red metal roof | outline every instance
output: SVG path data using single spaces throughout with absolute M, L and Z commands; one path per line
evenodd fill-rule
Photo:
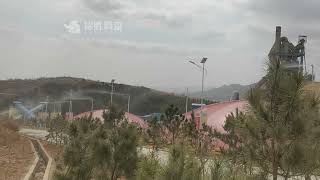
M 248 101 L 226 101 L 228 102 L 224 102 L 207 105 L 201 108 L 200 108 L 193 110 L 196 120 L 199 119 L 201 111 L 207 114 L 207 125 L 210 126 L 217 131 L 221 133 L 226 133 L 223 127 L 225 123 L 226 119 L 227 116 L 232 113 L 235 113 L 237 108 L 240 111 L 245 111 L 248 105 Z M 228 144 L 226 144 L 222 141 L 220 139 L 216 139 L 213 143 L 214 143 L 215 149 L 216 150 L 218 151 L 222 149 L 229 149 Z M 191 112 L 188 112 L 186 116 L 188 117 L 186 118 L 191 118 Z
M 142 128 L 144 128 L 144 129 L 148 127 L 146 122 L 141 118 L 133 114 L 126 112 L 125 111 L 125 116 L 128 120 L 129 123 L 133 123 L 138 125 Z M 103 112 L 104 110 L 102 109 L 100 110 L 96 110 L 92 112 L 92 117 L 95 118 L 100 119 L 102 122 L 103 118 Z M 78 115 L 74 117 L 75 119 L 77 118 L 86 117 L 84 116 L 89 116 L 91 112 L 91 111 L 89 112 L 85 112 Z
M 192 111 L 194 111 L 195 117 L 199 117 L 201 111 L 207 114 L 207 125 L 212 127 L 213 128 L 217 131 L 225 134 L 225 130 L 223 129 L 224 123 L 225 125 L 226 116 L 232 113 L 232 112 L 235 113 L 237 108 L 240 111 L 244 111 L 249 103 L 246 101 L 226 101 L 228 102 L 224 102 L 207 105 L 201 108 L 199 108 Z M 191 118 L 191 112 L 187 112 L 187 118 Z
M 200 108 L 193 110 L 196 117 L 198 116 L 199 118 L 201 111 L 207 114 L 207 125 L 210 126 L 220 133 L 225 133 L 225 130 L 223 128 L 227 116 L 233 112 L 234 113 L 235 113 L 237 108 L 240 111 L 245 111 L 248 105 L 248 101 L 226 101 L 228 102 L 224 102 L 207 105 L 201 108 Z M 148 128 L 148 126 L 146 122 L 141 118 L 133 114 L 125 112 L 125 116 L 131 124 L 132 123 L 136 124 L 138 125 L 144 129 Z M 222 141 L 218 139 L 214 142 L 216 149 L 220 148 L 225 149 L 229 146 Z M 103 120 L 103 119 L 102 115 L 104 110 L 97 110 L 92 113 L 93 118 L 97 118 Z M 89 116 L 91 112 L 85 112 L 74 117 L 77 118 L 83 117 L 85 116 Z M 186 114 L 187 118 L 191 118 L 191 111 Z

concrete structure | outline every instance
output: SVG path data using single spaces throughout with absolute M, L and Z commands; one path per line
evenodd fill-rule
M 29 137 L 31 144 L 35 157 L 35 159 L 29 170 L 25 176 L 23 180 L 30 180 L 35 179 L 35 174 L 37 170 L 42 168 L 44 168 L 39 166 L 43 166 L 45 167 L 43 176 L 42 180 L 52 180 L 54 176 L 55 166 L 54 160 L 52 159 L 43 146 L 39 140 Z M 41 164 L 40 159 L 42 159 L 43 160 L 45 164 Z
M 306 36 L 299 36 L 297 45 L 292 45 L 294 44 L 290 42 L 287 37 L 283 36 L 281 36 L 281 26 L 277 26 L 276 28 L 276 32 L 275 41 L 269 53 L 269 60 L 273 61 L 274 60 L 280 60 L 282 65 L 283 65 L 289 70 L 297 71 L 301 71 L 306 70 L 305 50 Z
M 37 165 L 39 161 L 39 157 L 37 151 L 36 151 L 34 146 L 32 142 L 30 141 L 32 140 L 29 140 L 32 148 L 32 150 L 34 154 L 35 159 L 34 160 L 27 173 L 23 179 L 24 180 L 32 180 L 33 178 L 34 173 L 36 169 Z
M 17 109 L 13 106 L 10 106 L 9 109 L 9 118 L 11 119 L 15 119 L 18 115 L 19 114 Z
M 44 107 L 48 104 L 46 102 L 42 102 L 38 105 L 34 107 L 31 108 L 31 109 L 25 106 L 22 102 L 18 101 L 14 101 L 13 103 L 16 110 L 17 113 L 18 111 L 20 115 L 15 116 L 15 117 L 13 118 L 18 119 L 22 117 L 28 119 L 35 119 L 37 117 L 36 114 L 38 112 L 42 111 L 43 107 Z M 15 110 L 11 109 L 14 111 L 16 111 Z
M 238 91 L 234 91 L 232 97 L 231 96 L 230 101 L 233 101 L 240 100 L 240 93 Z

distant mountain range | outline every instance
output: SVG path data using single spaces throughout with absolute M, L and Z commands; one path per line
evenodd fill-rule
M 252 86 L 253 88 L 254 84 L 249 85 L 231 84 L 229 85 L 224 85 L 220 87 L 214 88 L 204 91 L 204 98 L 209 100 L 216 101 L 224 101 L 229 100 L 235 91 L 238 91 L 240 95 L 240 99 L 245 99 L 248 91 Z M 201 92 L 194 92 L 196 93 L 192 93 L 188 96 L 192 97 L 197 98 L 201 97 Z

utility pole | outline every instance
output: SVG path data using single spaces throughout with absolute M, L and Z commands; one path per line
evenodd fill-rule
M 312 72 L 312 80 L 313 82 L 315 78 L 313 77 L 315 77 L 314 74 L 314 66 L 315 65 L 311 64 Z
M 188 111 L 188 87 L 186 90 L 186 102 L 185 106 L 186 110 L 186 115 Z
M 46 107 L 45 112 L 47 113 L 48 112 L 48 108 L 49 96 L 47 96 L 46 99 Z
M 111 107 L 113 102 L 113 97 L 114 85 L 115 79 L 112 79 L 111 82 Z
M 91 112 L 93 112 L 93 98 L 91 98 Z
M 128 110 L 127 110 L 129 114 L 130 110 L 130 100 L 131 98 L 129 94 L 128 97 Z
M 69 107 L 69 113 L 73 112 L 72 111 L 72 95 L 73 97 L 72 93 L 73 93 L 71 88 L 70 92 L 70 96 Z

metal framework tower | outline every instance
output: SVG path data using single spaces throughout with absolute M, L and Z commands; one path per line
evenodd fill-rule
M 271 49 L 268 56 L 271 61 L 274 60 L 280 60 L 281 64 L 287 69 L 291 71 L 300 71 L 307 72 L 306 70 L 307 68 L 305 56 L 305 44 L 307 41 L 307 36 L 301 35 L 298 36 L 298 41 L 297 45 L 292 45 L 294 44 L 290 42 L 287 37 L 283 36 L 281 36 L 281 26 L 277 26 L 276 29 L 276 35 L 274 44 Z

